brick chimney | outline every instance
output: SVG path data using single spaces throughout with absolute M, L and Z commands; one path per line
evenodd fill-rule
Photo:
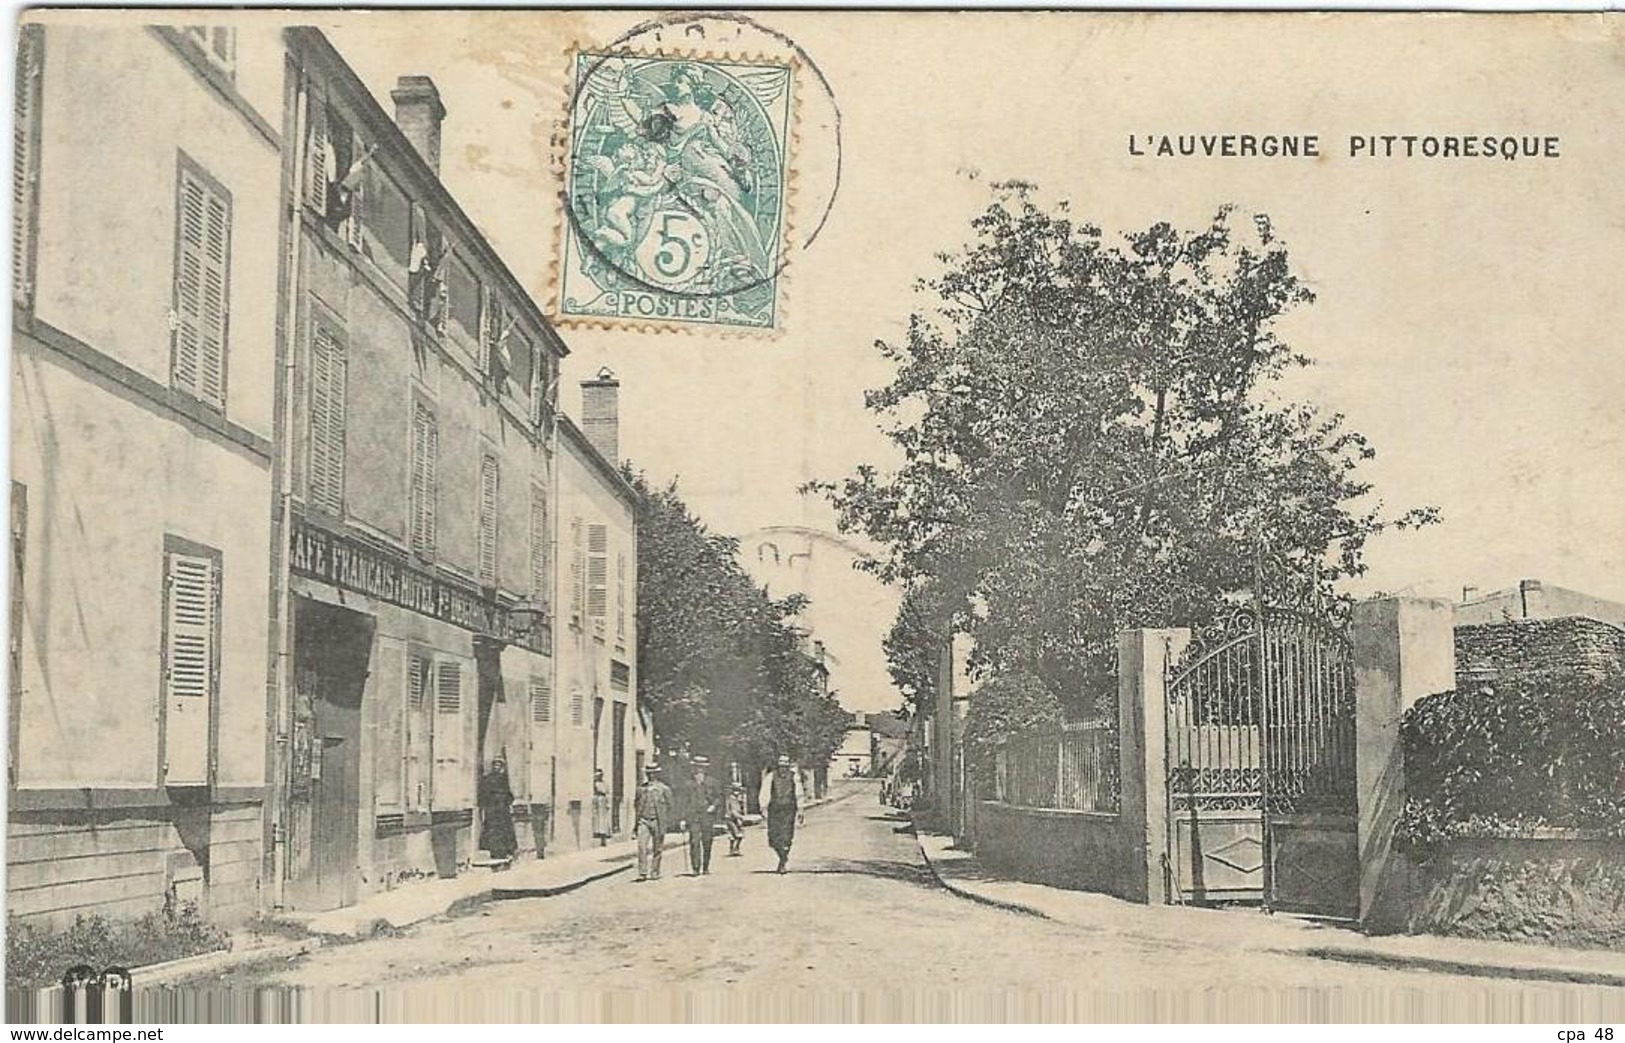
M 447 113 L 436 86 L 430 77 L 422 75 L 399 76 L 396 88 L 390 93 L 395 105 L 395 122 L 435 174 L 439 175 L 442 123 Z
M 582 382 L 582 429 L 588 440 L 611 464 L 620 465 L 618 442 L 618 396 L 620 384 L 608 366 L 602 368 L 594 379 Z

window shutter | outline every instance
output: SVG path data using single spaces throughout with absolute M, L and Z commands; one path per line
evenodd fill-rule
M 213 559 L 170 551 L 166 562 L 165 721 L 164 782 L 169 785 L 202 785 L 208 782 L 209 722 L 216 670 L 218 619 L 218 580 Z
M 13 223 L 12 257 L 14 298 L 25 307 L 31 302 L 34 238 L 32 225 L 34 200 L 37 187 L 37 161 L 35 123 L 38 118 L 40 97 L 38 90 L 42 63 L 41 26 L 26 26 L 21 29 L 14 84 Z
M 335 331 L 319 321 L 313 328 L 311 356 L 309 465 L 310 497 L 312 503 L 334 514 L 341 514 L 343 509 L 347 376 L 347 365 L 342 344 Z
M 402 809 L 405 786 L 405 766 L 408 705 L 393 698 L 377 699 L 376 742 L 374 746 L 374 810 L 398 811 Z M 411 665 L 409 656 L 407 666 Z
M 570 578 L 571 582 L 570 595 L 570 610 L 572 622 L 579 625 L 582 619 L 582 612 L 584 597 L 585 567 L 584 550 L 582 542 L 582 521 L 577 517 L 571 521 L 571 536 L 572 552 Z
M 481 304 L 478 326 L 479 354 L 479 367 L 482 372 L 490 373 L 497 338 L 504 320 L 500 298 L 488 288 L 483 288 L 481 292 Z
M 480 477 L 479 558 L 480 579 L 484 585 L 493 587 L 497 586 L 497 563 L 499 464 L 494 456 L 488 454 L 483 457 Z
M 574 726 L 583 726 L 585 722 L 585 694 L 583 689 L 579 685 L 572 687 L 571 698 L 571 721 Z
M 434 753 L 434 792 L 436 804 L 441 807 L 465 807 L 471 794 L 462 773 L 464 736 L 462 702 L 462 664 L 453 660 L 441 660 L 436 666 L 434 690 L 436 714 Z
M 195 396 L 198 389 L 201 366 L 201 320 L 203 291 L 202 254 L 206 206 L 203 185 L 184 169 L 180 176 L 177 218 L 179 243 L 174 291 L 175 305 L 172 381 L 176 388 Z
M 350 247 L 361 252 L 365 245 L 363 232 L 365 223 L 366 179 L 356 168 L 362 163 L 365 152 L 364 145 L 358 134 L 352 137 L 350 172 L 346 172 L 349 211 L 345 227 L 345 240 Z
M 412 454 L 411 538 L 413 551 L 426 559 L 434 554 L 436 536 L 436 517 L 438 430 L 434 413 L 420 402 L 415 405 Z
M 326 103 L 313 91 L 308 97 L 309 121 L 309 137 L 307 153 L 306 182 L 305 198 L 308 206 L 325 220 L 328 210 L 328 176 L 330 146 L 328 136 Z
M 533 486 L 531 492 L 531 541 L 530 552 L 531 574 L 531 598 L 539 604 L 545 606 L 551 601 L 548 595 L 548 565 L 549 535 L 547 523 L 547 509 L 543 489 Z
M 200 337 L 200 357 L 201 371 L 198 398 L 223 410 L 225 404 L 225 373 L 228 306 L 228 278 L 230 231 L 230 206 L 217 194 L 211 192 L 206 195 L 205 234 L 203 256 Z
M 429 712 L 428 691 L 431 686 L 432 661 L 425 656 L 412 655 L 408 658 L 406 763 L 405 768 L 405 799 L 408 808 L 416 811 L 427 810 L 430 805 L 432 780 L 431 763 L 432 716 Z
M 435 687 L 436 709 L 439 714 L 461 714 L 461 666 L 455 662 L 446 661 L 439 664 Z
M 594 523 L 588 527 L 587 592 L 588 615 L 593 619 L 600 633 L 607 613 L 607 526 Z
M 616 560 L 616 641 L 618 645 L 624 646 L 626 634 L 627 602 L 627 586 L 626 582 L 627 562 L 625 553 L 618 553 Z
M 177 248 L 174 296 L 172 383 L 176 388 L 218 408 L 224 408 L 230 226 L 229 202 L 189 169 L 180 170 L 177 195 Z
M 538 723 L 546 723 L 552 721 L 552 694 L 550 682 L 543 678 L 533 678 L 529 684 L 529 693 L 532 721 Z

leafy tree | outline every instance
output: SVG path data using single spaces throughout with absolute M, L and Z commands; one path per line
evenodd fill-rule
M 957 619 L 976 641 L 972 667 L 987 676 L 1022 671 L 1073 712 L 1089 714 L 1113 697 L 1114 633 L 1124 627 L 1203 623 L 1229 594 L 1251 587 L 1255 547 L 1276 571 L 1305 575 L 1320 589 L 1362 572 L 1364 543 L 1384 527 L 1433 521 L 1431 508 L 1386 518 L 1357 469 L 1374 451 L 1340 416 L 1282 399 L 1279 379 L 1310 360 L 1280 338 L 1278 319 L 1313 300 L 1265 215 L 1238 222 L 1227 206 L 1206 227 L 1183 231 L 1165 223 L 1116 237 L 1071 218 L 1065 203 L 1047 211 L 1034 202 L 1030 186 L 1013 185 L 972 222 L 973 239 L 958 253 L 942 254 L 943 272 L 920 287 L 934 305 L 911 316 L 903 340 L 876 345 L 898 367 L 894 381 L 866 396 L 903 458 L 892 474 L 866 464 L 838 483 L 815 483 L 837 508 L 842 529 L 862 531 L 890 551 L 870 567 L 883 579 L 916 587 L 931 582 L 978 607 Z M 894 627 L 893 673 L 915 671 Z
M 892 627 L 882 642 L 890 676 L 903 698 L 908 712 L 928 712 L 934 701 L 944 642 L 955 630 L 964 607 L 955 604 L 945 583 L 928 577 L 906 586 Z
M 978 687 L 975 696 L 970 702 L 965 722 L 964 738 L 967 762 L 980 792 L 990 791 L 989 771 L 995 742 L 1001 737 L 1061 723 L 1061 709 L 1059 703 L 1038 678 L 1025 671 L 1017 669 L 993 677 Z
M 848 715 L 827 692 L 820 666 L 803 650 L 804 634 L 795 621 L 808 602 L 800 594 L 777 600 L 751 579 L 738 561 L 736 539 L 712 533 L 681 499 L 675 481 L 659 488 L 629 468 L 625 473 L 638 496 L 638 670 L 640 702 L 649 709 L 662 743 L 755 767 L 786 753 L 809 766 L 826 763 L 842 740 Z

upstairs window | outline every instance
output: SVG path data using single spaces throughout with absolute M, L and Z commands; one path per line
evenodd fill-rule
M 627 608 L 627 559 L 625 553 L 618 553 L 616 557 L 616 622 L 615 643 L 617 648 L 624 651 L 626 640 Z
M 510 382 L 510 389 L 516 397 L 522 400 L 528 399 L 533 392 L 532 382 L 533 376 L 532 370 L 534 349 L 529 338 L 516 331 L 509 337 L 507 357 L 508 371 L 507 375 Z
M 592 619 L 594 631 L 597 636 L 603 636 L 607 611 L 607 543 L 607 526 L 600 524 L 593 524 L 588 526 L 587 595 L 588 615 Z
M 545 348 L 534 352 L 533 405 L 533 419 L 543 436 L 550 436 L 554 417 L 556 412 L 557 374 L 555 363 Z
M 483 291 L 479 281 L 462 261 L 453 259 L 445 265 L 447 309 L 450 320 L 462 333 L 472 341 L 480 336 L 484 311 L 482 300 Z
M 409 503 L 410 540 L 413 552 L 423 559 L 432 559 L 435 550 L 438 441 L 438 427 L 434 413 L 421 401 L 415 404 L 412 429 L 411 484 Z
M 529 682 L 529 695 L 532 721 L 536 723 L 551 723 L 553 701 L 550 680 L 544 676 L 535 676 Z
M 570 622 L 577 627 L 581 626 L 584 597 L 585 573 L 585 550 L 583 542 L 583 524 L 580 518 L 574 518 L 571 522 L 570 530 L 571 552 L 570 583 Z
M 545 491 L 541 486 L 533 485 L 531 489 L 530 522 L 530 598 L 545 610 L 550 604 L 549 587 L 550 574 L 549 561 L 550 535 Z
M 193 43 L 205 59 L 229 79 L 233 79 L 235 75 L 235 61 L 237 48 L 236 29 L 214 26 L 187 25 L 181 28 L 183 37 Z
M 313 324 L 309 373 L 310 395 L 308 440 L 308 495 L 311 503 L 333 515 L 342 515 L 344 503 L 347 383 L 346 347 L 341 332 L 323 319 Z
M 444 335 L 449 309 L 446 263 L 454 252 L 454 246 L 445 240 L 440 231 L 428 218 L 422 206 L 414 205 L 412 220 L 412 243 L 408 266 L 408 296 L 411 309 L 423 323 L 439 334 Z
M 171 379 L 172 387 L 219 411 L 225 408 L 231 218 L 231 199 L 224 189 L 183 156 L 177 177 L 175 266 L 173 279 Z
M 480 477 L 478 546 L 479 579 L 483 586 L 497 587 L 499 483 L 499 464 L 497 458 L 489 453 L 482 457 Z
M 306 200 L 311 209 L 338 235 L 353 248 L 360 250 L 364 247 L 364 217 L 368 178 L 366 174 L 373 149 L 366 148 L 340 112 L 313 95 L 311 99 L 307 149 Z

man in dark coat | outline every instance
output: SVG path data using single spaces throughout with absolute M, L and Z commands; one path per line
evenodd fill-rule
M 680 825 L 687 829 L 689 861 L 692 876 L 708 875 L 715 829 L 721 814 L 723 797 L 720 788 L 708 774 L 708 757 L 697 756 L 693 759 L 694 775 L 685 804 L 683 820 Z

